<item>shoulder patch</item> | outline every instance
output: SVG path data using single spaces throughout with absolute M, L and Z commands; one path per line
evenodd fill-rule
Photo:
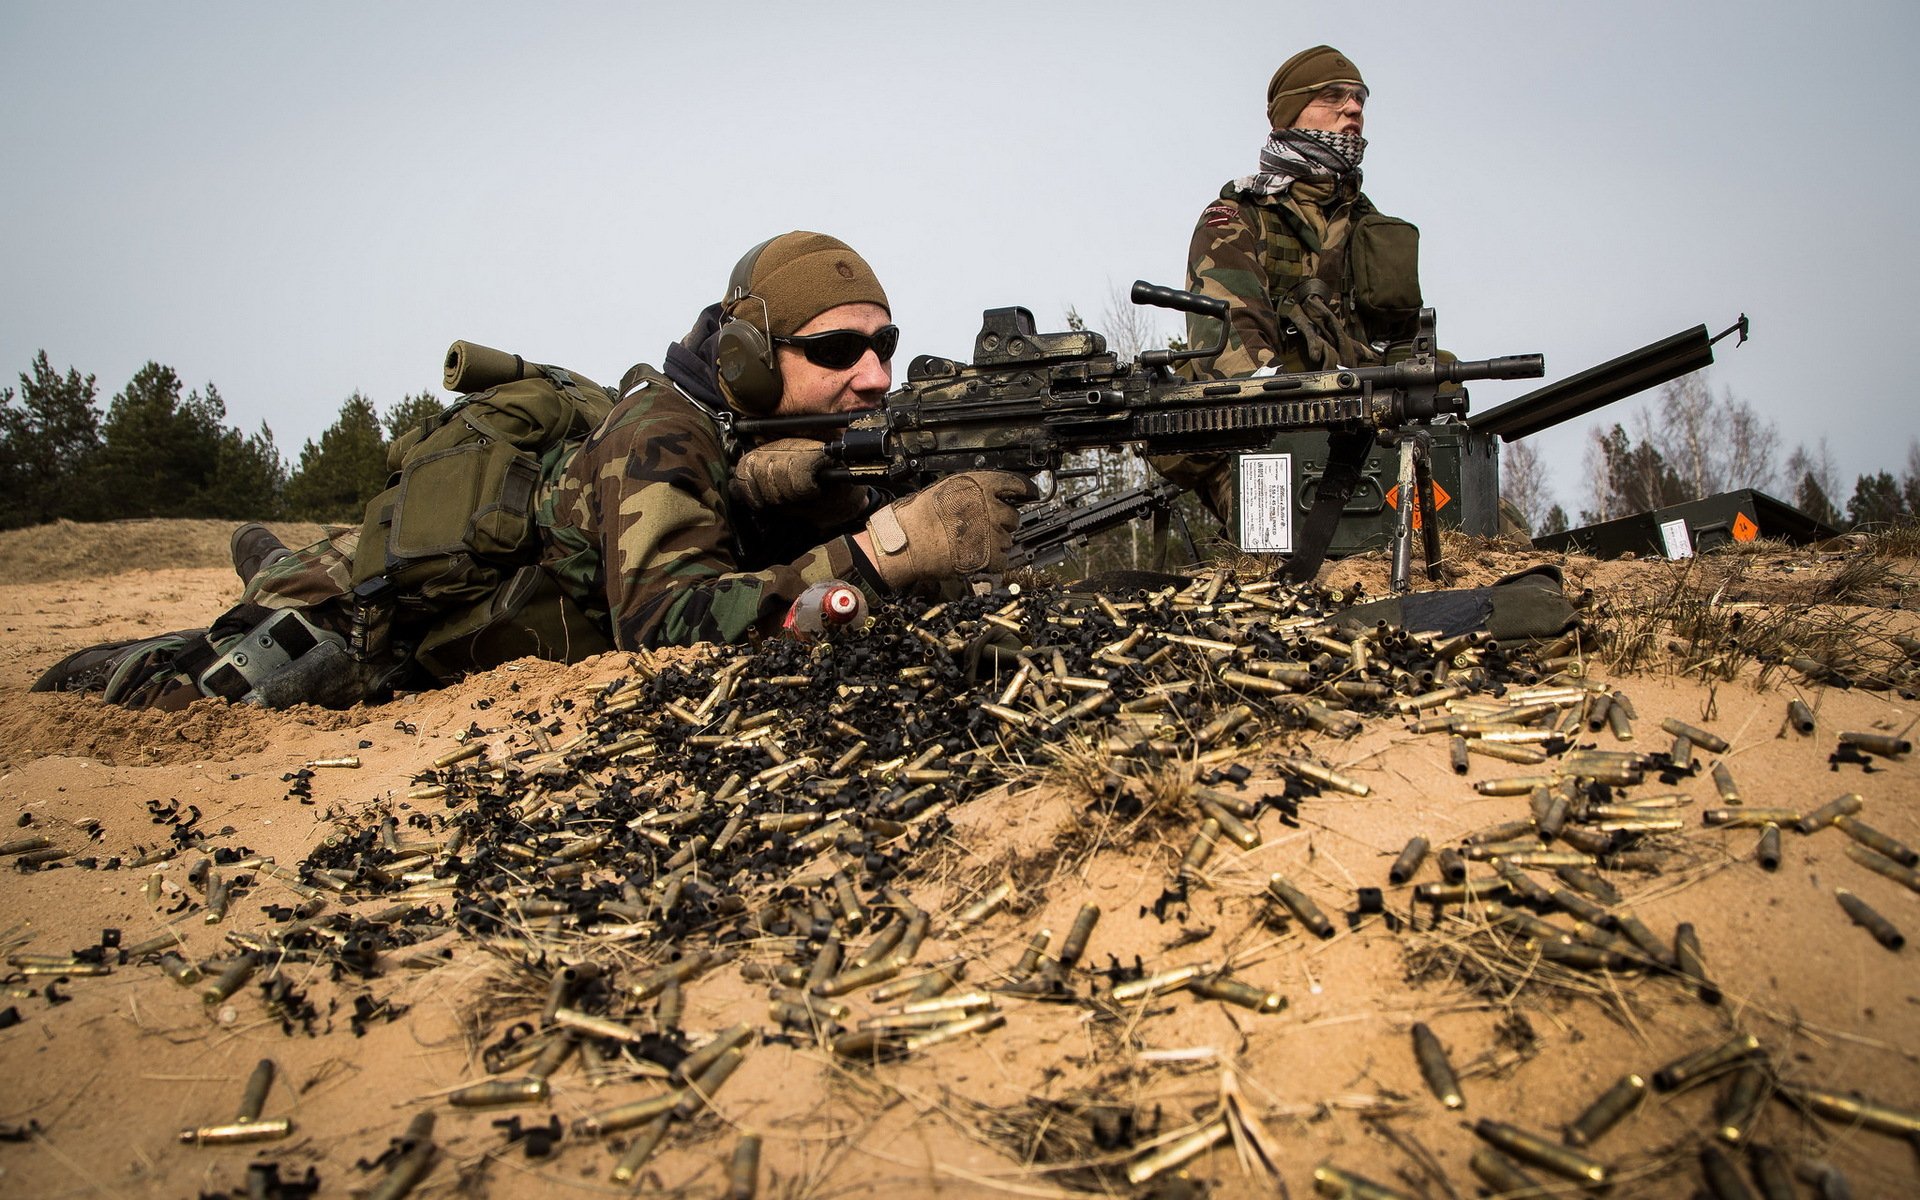
M 1239 208 L 1237 204 L 1223 200 L 1210 205 L 1203 213 L 1203 223 L 1208 226 L 1218 227 L 1227 225 L 1239 216 Z

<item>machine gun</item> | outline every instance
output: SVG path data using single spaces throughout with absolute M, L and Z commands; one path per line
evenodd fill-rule
M 1534 378 L 1545 372 L 1541 355 L 1523 355 L 1476 361 L 1443 361 L 1436 347 L 1433 310 L 1422 309 L 1410 356 L 1388 365 L 1196 382 L 1174 376 L 1174 363 L 1218 354 L 1221 344 L 1182 350 L 1149 350 L 1130 362 L 1107 350 L 1104 337 L 1091 331 L 1036 332 L 1030 311 L 1015 307 L 986 310 L 971 364 L 923 354 L 910 364 L 906 382 L 873 411 L 832 417 L 802 416 L 739 419 L 735 428 L 747 434 L 775 434 L 845 424 L 838 438 L 825 446 L 836 477 L 913 483 L 925 477 L 986 468 L 1037 474 L 1056 470 L 1071 452 L 1134 444 L 1151 454 L 1255 449 L 1284 431 L 1326 430 L 1333 436 L 1329 468 L 1288 569 L 1295 581 L 1314 577 L 1374 439 L 1419 427 L 1445 414 L 1466 413 L 1466 392 L 1447 386 L 1482 379 Z M 1226 302 L 1138 281 L 1131 290 L 1132 301 L 1213 317 L 1225 335 Z M 1429 520 L 1426 549 L 1430 574 L 1438 565 L 1437 531 Z

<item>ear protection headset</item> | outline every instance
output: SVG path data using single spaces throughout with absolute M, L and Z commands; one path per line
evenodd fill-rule
M 764 299 L 752 293 L 752 278 L 758 259 L 775 237 L 752 247 L 733 269 L 722 304 L 722 325 L 715 341 L 718 376 L 738 406 L 757 414 L 771 413 L 779 401 L 783 386 L 770 335 L 770 317 Z M 748 301 L 758 301 L 767 331 L 736 315 L 737 307 Z

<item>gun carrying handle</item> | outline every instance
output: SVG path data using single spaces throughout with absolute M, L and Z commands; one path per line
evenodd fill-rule
M 1139 356 L 1140 364 L 1147 366 L 1166 366 L 1179 361 L 1216 356 L 1225 346 L 1228 303 L 1222 299 L 1136 280 L 1130 290 L 1130 298 L 1134 304 L 1151 305 L 1186 312 L 1212 319 L 1220 323 L 1220 336 L 1216 344 L 1179 351 L 1167 349 L 1149 350 Z

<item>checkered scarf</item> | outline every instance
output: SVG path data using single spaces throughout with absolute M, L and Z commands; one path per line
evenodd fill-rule
M 1333 181 L 1338 188 L 1349 185 L 1358 190 L 1362 177 L 1360 166 L 1367 140 L 1359 134 L 1292 128 L 1272 131 L 1260 154 L 1258 172 L 1235 182 L 1241 193 L 1271 196 L 1284 194 L 1298 180 Z

